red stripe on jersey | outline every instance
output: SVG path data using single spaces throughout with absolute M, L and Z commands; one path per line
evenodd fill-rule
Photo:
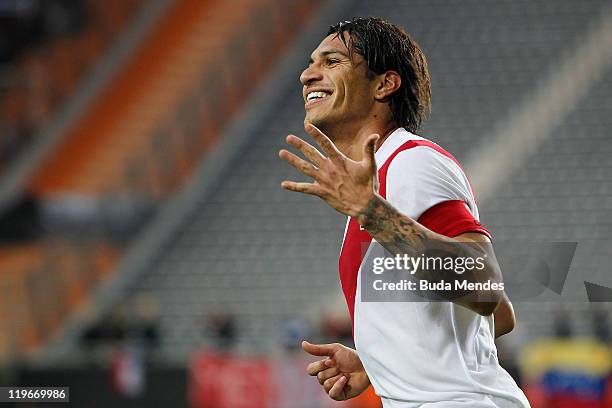
M 427 228 L 439 234 L 449 237 L 455 237 L 463 233 L 470 232 L 476 232 L 481 233 L 491 238 L 491 234 L 479 221 L 474 218 L 465 202 L 461 200 L 449 200 L 437 204 L 430 208 L 418 218 L 418 222 Z
M 360 224 L 351 216 L 343 243 L 339 259 L 339 272 L 342 289 L 349 309 L 350 316 L 354 326 L 354 310 L 358 272 L 365 254 L 372 240 L 372 238 L 368 232 L 360 229 Z M 386 182 L 388 169 L 393 159 L 401 152 L 415 147 L 422 146 L 428 147 L 449 158 L 461 168 L 457 160 L 449 153 L 436 144 L 432 142 L 424 140 L 409 140 L 398 148 L 393 153 L 385 162 L 378 171 L 379 187 L 379 194 L 386 199 Z M 426 225 L 426 227 L 436 232 L 436 227 L 432 224 L 433 229 Z M 450 211 L 447 215 L 445 210 L 445 217 L 452 217 Z M 482 232 L 488 235 L 488 231 L 482 227 Z

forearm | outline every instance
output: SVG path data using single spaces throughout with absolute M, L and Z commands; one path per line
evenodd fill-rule
M 379 195 L 375 194 L 363 211 L 359 212 L 356 217 L 358 222 L 366 229 L 375 240 L 384 246 L 387 251 L 394 255 L 398 254 L 416 257 L 426 252 L 435 243 L 436 252 L 443 253 L 444 257 L 482 259 L 485 268 L 468 270 L 460 277 L 470 283 L 501 282 L 501 274 L 494 257 L 490 250 L 490 245 L 474 242 L 464 242 L 438 234 L 428 229 L 413 219 L 401 213 L 383 198 Z M 441 291 L 435 293 L 439 296 L 462 305 L 480 314 L 487 315 L 492 314 L 501 299 L 501 291 L 492 290 L 488 291 L 472 291 L 458 298 L 455 291 Z M 430 271 L 425 271 L 421 268 L 414 273 L 417 278 L 433 282 L 441 280 L 454 281 L 459 275 L 453 271 L 443 270 L 435 271 L 435 275 Z

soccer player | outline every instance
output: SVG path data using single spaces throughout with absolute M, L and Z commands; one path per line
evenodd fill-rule
M 428 241 L 438 242 L 446 254 L 482 256 L 490 249 L 490 233 L 478 222 L 478 210 L 468 179 L 454 157 L 437 145 L 415 134 L 429 112 L 431 91 L 426 59 L 416 42 L 401 28 L 378 18 L 359 18 L 332 26 L 328 34 L 314 51 L 300 78 L 305 102 L 305 129 L 319 145 L 322 152 L 296 136 L 288 135 L 287 143 L 300 151 L 306 160 L 284 149 L 278 155 L 314 182 L 283 181 L 281 186 L 288 190 L 317 196 L 348 217 L 339 263 L 340 279 L 353 323 L 355 350 L 339 344 L 301 344 L 306 352 L 326 358 L 308 365 L 308 374 L 316 377 L 333 400 L 344 400 L 357 396 L 372 384 L 386 408 L 529 407 L 528 401 L 511 377 L 498 363 L 494 338 L 512 330 L 514 323 L 513 309 L 503 290 L 481 288 L 459 297 L 454 294 L 437 293 L 449 301 L 401 302 L 363 302 L 360 276 L 364 257 L 361 244 L 381 245 L 392 254 L 416 256 L 426 250 Z M 481 272 L 465 274 L 470 283 L 501 282 L 500 272 L 492 257 L 487 256 Z M 418 271 L 420 279 L 434 279 L 423 271 Z

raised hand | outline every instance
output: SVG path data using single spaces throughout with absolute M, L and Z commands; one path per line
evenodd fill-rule
M 346 400 L 357 396 L 367 389 L 370 384 L 369 379 L 359 358 L 355 350 L 344 346 L 338 343 L 328 344 L 312 344 L 306 341 L 302 341 L 302 347 L 305 351 L 314 356 L 326 356 L 327 358 L 309 364 L 307 368 L 307 373 L 312 376 L 316 376 L 319 382 L 331 398 L 338 401 Z
M 283 148 L 279 153 L 279 157 L 287 162 L 303 174 L 314 179 L 313 183 L 288 181 L 282 181 L 281 186 L 288 190 L 318 196 L 339 212 L 354 217 L 361 214 L 375 194 L 378 187 L 377 182 L 377 170 L 374 156 L 376 143 L 379 137 L 375 134 L 369 136 L 366 140 L 363 147 L 363 157 L 361 161 L 355 161 L 342 154 L 330 139 L 314 125 L 308 123 L 304 128 L 314 139 L 324 152 L 325 156 L 314 147 L 295 135 L 289 135 L 286 140 L 288 144 L 298 149 L 308 160 L 303 159 Z

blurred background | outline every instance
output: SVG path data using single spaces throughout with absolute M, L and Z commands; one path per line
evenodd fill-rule
M 544 242 L 565 241 L 578 243 L 570 271 L 560 290 L 543 289 L 537 298 L 514 300 L 518 321 L 515 331 L 499 340 L 499 359 L 530 397 L 533 408 L 612 407 L 610 335 L 612 237 L 612 3 L 608 0 L 75 0 L 0 0 L 0 386 L 68 386 L 73 407 L 307 408 L 380 406 L 371 393 L 349 403 L 332 403 L 304 370 L 309 359 L 298 349 L 300 340 L 351 343 L 351 326 L 337 278 L 337 261 L 345 219 L 316 198 L 284 192 L 278 184 L 297 174 L 276 156 L 288 132 L 303 135 L 303 104 L 298 76 L 330 24 L 357 16 L 381 16 L 404 27 L 419 42 L 429 60 L 433 91 L 433 111 L 421 134 L 448 149 L 463 165 L 474 186 L 483 222 L 498 241 Z

